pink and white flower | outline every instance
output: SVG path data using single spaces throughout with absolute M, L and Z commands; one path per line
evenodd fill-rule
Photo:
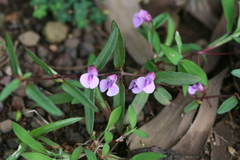
M 197 84 L 193 84 L 193 85 L 188 87 L 188 93 L 190 94 L 194 94 L 198 91 L 199 92 L 203 92 L 204 90 L 204 88 L 202 84 L 200 83 L 195 83 Z
M 104 91 L 108 90 L 107 93 L 107 95 L 111 97 L 117 95 L 119 92 L 119 87 L 116 85 L 117 77 L 118 79 L 117 75 L 114 74 L 107 77 L 107 78 L 100 81 L 100 91 L 102 92 L 106 92 Z
M 133 23 L 135 28 L 139 27 L 143 22 L 152 22 L 152 18 L 150 14 L 149 15 L 148 11 L 141 9 L 140 12 L 135 13 L 133 19 Z
M 86 88 L 88 88 L 93 89 L 97 87 L 99 83 L 99 78 L 96 76 L 98 76 L 98 72 L 95 66 L 91 65 L 93 66 L 89 66 L 88 71 L 88 73 L 86 73 L 82 74 L 79 80 L 82 85 Z

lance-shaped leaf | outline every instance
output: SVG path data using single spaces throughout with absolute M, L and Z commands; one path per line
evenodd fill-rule
M 175 50 L 170 47 L 167 46 L 163 44 L 161 45 L 161 49 L 162 49 L 164 53 L 171 62 L 175 65 L 177 65 L 179 61 L 183 58 L 183 56 Z
M 229 98 L 223 102 L 217 111 L 218 114 L 222 114 L 227 112 L 234 108 L 238 103 L 238 101 L 236 97 L 234 96 L 233 96 Z
M 36 137 L 36 138 L 41 141 L 55 149 L 59 149 L 60 147 L 60 145 L 51 140 L 50 139 L 43 136 L 40 136 Z
M 25 49 L 31 58 L 45 71 L 48 75 L 53 76 L 59 74 L 55 71 L 40 59 L 33 53 L 28 49 L 26 47 Z
M 0 94 L 0 101 L 2 101 L 6 99 L 10 94 L 20 86 L 21 82 L 17 77 L 16 79 L 12 80 L 2 91 Z
M 40 145 L 42 144 L 38 142 L 33 139 L 29 132 L 28 132 L 23 128 L 21 126 L 14 122 L 12 122 L 12 126 L 13 130 L 16 135 L 21 141 L 25 143 L 31 148 L 37 151 L 42 153 L 46 153 L 46 151 L 42 145 Z
M 116 44 L 117 44 L 118 36 L 119 33 L 117 28 L 116 28 L 114 29 L 113 29 L 109 37 L 107 42 L 104 46 L 104 47 L 101 51 L 97 58 L 96 59 L 93 63 L 93 66 L 94 64 L 99 72 L 106 64 L 114 51 Z
M 65 92 L 60 92 L 62 93 L 58 93 L 47 97 L 55 104 L 61 104 L 70 102 L 74 99 L 73 98 L 70 94 Z
M 96 156 L 92 151 L 88 149 L 84 149 L 84 151 L 88 160 L 97 160 Z
M 128 109 L 127 114 L 129 118 L 129 121 L 132 129 L 135 128 L 135 127 L 137 123 L 137 117 L 136 113 L 131 105 L 130 105 Z
M 136 129 L 136 130 L 133 131 L 133 133 L 142 138 L 146 138 L 150 136 L 145 132 L 141 130 Z
M 192 110 L 197 109 L 199 106 L 199 102 L 198 104 L 197 100 L 195 100 L 193 101 L 184 108 L 184 113 L 188 113 Z
M 169 17 L 169 13 L 163 13 L 159 15 L 153 19 L 153 23 L 154 29 L 156 29 L 160 27 Z
M 14 47 L 11 39 L 9 35 L 10 34 L 6 34 L 5 38 L 6 40 L 7 50 L 9 54 L 10 58 L 11 66 L 12 70 L 15 75 L 22 75 L 22 73 L 19 65 L 18 58 L 14 49 Z
M 167 156 L 154 152 L 148 152 L 144 153 L 141 153 L 136 155 L 129 160 L 141 160 L 139 159 L 144 160 L 150 160 L 148 159 L 154 160 L 158 160 L 158 159 L 166 157 Z
M 198 83 L 201 79 L 201 78 L 197 76 L 192 74 L 179 72 L 165 71 L 158 71 L 160 72 L 156 72 L 156 77 L 155 82 L 158 83 L 165 83 L 171 85 L 184 85 Z
M 63 112 L 48 98 L 35 86 L 31 84 L 28 84 L 26 87 L 26 91 L 27 95 L 33 99 L 37 104 L 49 113 L 53 115 L 62 116 L 63 114 Z
M 95 114 L 92 108 L 88 107 L 89 106 L 84 106 L 85 124 L 86 123 L 87 132 L 91 135 L 93 131 L 94 124 Z M 95 102 L 94 89 L 89 89 L 85 88 L 84 91 L 85 94 L 88 98 L 94 105 Z
M 227 21 L 227 31 L 230 32 L 231 32 L 232 28 L 234 23 L 233 24 L 234 19 L 235 5 L 235 1 L 233 0 L 221 0 L 222 5 L 225 17 Z
M 183 67 L 187 73 L 193 74 L 201 78 L 201 80 L 199 82 L 206 86 L 208 86 L 208 79 L 206 74 L 203 69 L 193 62 L 189 60 L 185 59 L 184 59 L 180 61 L 179 66 Z
M 122 109 L 121 106 L 116 108 L 112 111 L 112 112 L 109 118 L 109 119 L 106 129 L 105 128 L 106 131 L 110 129 L 116 122 L 120 116 L 121 114 Z
M 83 148 L 81 147 L 77 147 L 79 148 L 76 148 L 73 152 L 71 156 L 71 160 L 78 160 L 83 150 Z
M 171 46 L 172 43 L 174 38 L 175 29 L 175 25 L 173 19 L 170 17 L 168 17 L 168 21 L 167 32 L 167 36 L 165 41 L 164 44 L 168 46 Z
M 115 46 L 113 58 L 114 66 L 117 68 L 122 68 L 125 62 L 125 47 L 122 35 L 118 26 L 116 22 L 114 21 L 112 21 L 112 27 L 111 25 L 112 31 L 116 28 L 117 28 L 118 32 L 118 37 L 116 46 Z
M 52 160 L 52 158 L 43 154 L 36 152 L 26 152 L 28 153 L 23 153 L 22 156 L 27 159 L 31 160 L 35 159 L 40 160 Z
M 142 109 L 145 105 L 145 103 L 146 103 L 149 96 L 150 95 L 144 92 L 140 92 L 142 93 L 137 94 L 131 104 L 131 105 L 138 116 L 139 112 L 140 113 Z
M 232 70 L 231 74 L 239 78 L 240 78 L 240 69 L 236 69 Z
M 181 53 L 182 53 L 182 48 L 181 50 L 182 46 L 182 43 L 181 38 L 178 31 L 176 31 L 175 36 L 175 40 L 177 44 L 178 48 L 178 52 Z
M 106 143 L 110 143 L 113 139 L 113 135 L 112 132 L 106 131 L 104 133 L 104 139 Z
M 103 156 L 107 155 L 110 149 L 110 145 L 107 143 L 106 142 L 103 146 L 102 153 Z
M 28 147 L 28 145 L 26 143 L 22 142 L 20 142 L 19 146 L 18 144 L 18 149 L 6 159 L 9 160 L 17 160 L 24 151 L 25 153 L 25 151 Z
M 87 106 L 93 109 L 93 111 L 96 111 L 94 112 L 98 111 L 98 109 L 88 98 L 83 92 L 70 83 L 66 82 L 63 82 L 63 90 L 70 94 L 72 96 L 79 102 L 83 104 L 85 106 Z
M 70 118 L 58 121 L 48 124 L 45 125 L 38 128 L 32 130 L 30 133 L 33 137 L 36 137 L 46 133 L 50 132 L 54 130 L 56 130 L 60 128 L 65 126 L 70 125 L 79 121 L 83 118 L 80 117 L 75 117 L 77 118 Z
M 170 93 L 165 89 L 161 87 L 158 87 L 156 91 L 154 92 L 154 96 L 156 100 L 160 103 L 164 105 L 168 105 L 172 102 L 169 101 L 172 100 L 172 97 Z

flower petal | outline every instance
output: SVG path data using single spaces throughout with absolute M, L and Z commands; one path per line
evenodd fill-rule
M 114 74 L 107 77 L 107 79 L 108 79 L 113 83 L 115 83 L 116 82 L 118 77 L 116 77 L 118 76 Z
M 154 89 L 155 91 L 155 86 L 154 82 L 151 82 L 150 84 L 143 88 L 143 91 L 149 94 L 153 93 Z
M 139 18 L 138 13 L 136 13 L 133 18 L 133 23 L 135 28 L 139 27 L 143 22 L 143 19 Z
M 204 88 L 202 84 L 200 83 L 199 82 L 197 87 L 199 92 L 205 91 L 204 90 Z
M 89 65 L 88 72 L 90 74 L 94 74 L 92 75 L 98 76 L 98 72 L 95 66 L 91 65 L 90 67 Z
M 87 73 L 83 74 L 82 74 L 79 81 L 80 81 L 80 82 L 85 88 L 89 88 L 90 84 L 89 79 L 89 74 Z
M 197 90 L 198 89 L 192 86 L 189 86 L 188 89 L 188 93 L 191 94 L 195 94 L 195 93 Z
M 97 76 L 93 76 L 92 81 L 90 83 L 89 88 L 92 89 L 96 88 L 98 86 L 99 82 L 99 78 Z
M 136 82 L 137 87 L 141 89 L 141 90 L 145 87 L 146 83 L 146 78 L 144 77 L 139 77 Z
M 137 87 L 136 87 L 132 89 L 132 91 L 134 94 L 138 94 L 138 93 L 142 92 L 142 89 L 141 89 Z
M 113 84 L 112 85 L 112 86 L 108 88 L 107 95 L 111 97 L 117 95 L 119 92 L 119 88 L 115 83 Z
M 148 79 L 151 81 L 154 81 L 156 76 L 154 72 L 151 72 L 147 74 L 146 77 Z
M 133 79 L 130 84 L 128 88 L 128 89 L 132 89 L 134 86 L 135 84 L 136 86 L 136 79 Z
M 147 22 L 151 22 L 152 21 L 152 17 L 151 16 L 148 12 L 148 11 L 141 9 L 138 15 L 143 21 Z
M 100 86 L 100 91 L 103 92 L 105 92 L 108 88 L 109 81 L 105 79 L 104 79 L 100 81 L 100 85 L 99 88 Z

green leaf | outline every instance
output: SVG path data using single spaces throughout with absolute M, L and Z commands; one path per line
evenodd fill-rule
M 53 76 L 59 74 L 51 68 L 45 63 L 40 59 L 33 53 L 28 49 L 26 47 L 25 49 L 30 57 L 45 71 L 48 75 Z
M 191 43 L 187 44 L 182 44 L 181 51 L 181 52 L 185 52 L 193 50 L 197 50 L 198 51 L 202 50 L 202 46 L 201 48 L 199 45 Z
M 43 154 L 35 152 L 29 152 L 21 154 L 24 158 L 31 160 L 37 159 L 38 160 L 54 160 L 52 158 Z
M 73 99 L 73 98 L 70 94 L 65 92 L 60 92 L 62 93 L 58 93 L 47 97 L 55 104 L 59 104 L 71 102 Z
M 97 160 L 96 156 L 92 151 L 88 149 L 84 149 L 84 151 L 86 155 L 88 160 Z
M 198 108 L 199 106 L 199 102 L 198 104 L 197 100 L 195 100 L 193 101 L 184 108 L 184 113 L 188 113 L 193 110 Z
M 158 34 L 155 30 L 153 34 L 153 42 L 151 43 L 153 47 L 154 51 L 154 52 L 159 53 L 161 52 L 160 41 L 160 39 Z
M 238 99 L 234 96 L 233 96 L 229 98 L 223 102 L 217 111 L 217 114 L 222 114 L 227 112 L 234 108 L 238 103 Z
M 116 108 L 115 108 L 110 115 L 106 129 L 105 128 L 106 131 L 110 129 L 116 122 L 119 118 L 121 114 L 121 110 L 122 110 L 121 106 Z
M 170 93 L 165 89 L 161 87 L 158 87 L 156 91 L 154 92 L 154 96 L 156 100 L 160 103 L 164 105 L 168 105 L 172 102 L 169 101 L 172 100 L 172 97 Z
M 149 60 L 148 61 L 147 60 L 143 66 L 143 68 L 149 71 L 150 72 L 156 72 L 158 69 L 155 63 Z
M 234 23 L 233 24 L 234 20 L 235 5 L 235 1 L 233 0 L 221 0 L 222 5 L 225 17 L 227 21 L 227 28 L 226 28 L 228 32 L 231 32 L 232 28 Z
M 117 28 L 118 32 L 117 43 L 115 47 L 114 52 L 113 58 L 114 66 L 117 68 L 122 68 L 125 62 L 125 47 L 122 35 L 120 30 L 116 22 L 114 21 L 112 21 L 112 27 L 111 25 L 112 31 L 116 28 Z
M 159 15 L 153 19 L 153 25 L 155 30 L 161 26 L 169 17 L 170 16 L 169 13 L 163 13 Z
M 53 123 L 47 124 L 38 128 L 32 130 L 30 133 L 33 137 L 36 137 L 52 131 L 55 130 L 56 130 L 62 127 L 70 125 L 79 121 L 83 118 L 80 117 L 75 117 L 77 118 L 70 118 L 54 122 Z
M 17 55 L 14 48 L 13 43 L 8 33 L 7 33 L 5 37 L 6 41 L 7 50 L 9 54 L 10 58 L 11 66 L 12 70 L 15 75 L 22 75 L 22 74 L 19 64 Z
M 25 143 L 31 148 L 39 152 L 46 153 L 46 151 L 43 146 L 39 142 L 35 141 L 29 133 L 30 132 L 28 132 L 23 128 L 21 126 L 14 122 L 12 122 L 12 126 L 13 130 L 16 135 L 21 141 Z
M 130 124 L 132 129 L 135 128 L 135 127 L 137 123 L 137 117 L 136 113 L 131 105 L 130 105 L 128 109 L 127 116 L 128 114 Z
M 67 82 L 63 82 L 63 90 L 70 94 L 72 96 L 78 101 L 84 105 L 85 106 L 87 106 L 93 109 L 93 111 L 98 111 L 98 109 L 88 98 L 83 92 L 71 84 Z
M 136 155 L 129 160 L 151 160 L 149 159 L 154 160 L 158 160 L 158 159 L 166 157 L 167 156 L 154 152 L 144 152 L 146 153 L 141 153 Z
M 106 142 L 103 146 L 102 153 L 103 156 L 107 155 L 110 149 L 110 145 L 107 143 Z
M 116 127 L 116 131 L 117 129 L 118 133 L 122 133 L 124 125 L 125 108 L 125 87 L 123 83 L 122 82 L 121 80 L 119 83 L 119 94 L 117 94 L 117 95 L 113 97 L 113 108 L 117 108 L 117 107 L 121 106 L 121 114 L 115 125 Z
M 49 139 L 43 136 L 40 136 L 36 137 L 37 139 L 52 147 L 53 148 L 57 149 L 60 148 L 60 145 Z
M 167 32 L 167 36 L 164 44 L 168 46 L 172 46 L 171 45 L 173 41 L 175 30 L 175 25 L 173 19 L 170 17 L 168 17 L 168 23 Z
M 206 74 L 203 69 L 193 62 L 189 60 L 185 59 L 182 59 L 179 64 L 180 65 L 185 69 L 187 73 L 193 74 L 201 78 L 201 80 L 199 82 L 206 86 L 208 86 L 208 79 Z
M 158 83 L 165 83 L 171 85 L 184 85 L 197 83 L 202 79 L 197 76 L 192 74 L 179 72 L 165 71 L 158 71 L 160 72 L 156 72 L 156 77 L 155 82 Z
M 83 150 L 83 148 L 81 147 L 77 147 L 73 152 L 71 156 L 71 159 L 69 160 L 78 160 Z
M 23 142 L 22 141 L 19 145 L 17 150 L 6 159 L 9 160 L 17 160 L 24 151 L 25 153 L 25 151 L 28 147 L 29 146 L 25 143 Z
M 90 134 L 92 134 L 94 125 L 94 121 L 95 117 L 93 109 L 87 106 L 84 106 L 84 110 L 85 120 L 87 131 Z M 85 88 L 84 91 L 85 94 L 88 98 L 94 105 L 95 102 L 94 89 L 89 89 Z
M 31 84 L 28 84 L 26 87 L 26 91 L 27 95 L 33 99 L 36 103 L 49 113 L 53 115 L 62 116 L 63 114 L 63 112 L 49 99 L 35 86 Z
M 113 139 L 113 135 L 112 132 L 106 131 L 104 133 L 104 139 L 106 143 L 110 143 Z
M 0 95 L 0 101 L 2 101 L 6 99 L 10 94 L 20 86 L 21 82 L 18 78 L 13 80 L 2 90 L 2 91 Z
M 178 48 L 178 52 L 181 53 L 182 51 L 181 47 L 182 49 L 182 43 L 181 38 L 178 31 L 176 31 L 175 34 L 175 40 L 177 44 Z
M 239 78 L 240 78 L 240 69 L 236 69 L 232 70 L 231 74 Z
M 135 112 L 137 115 L 141 112 L 142 108 L 145 106 L 145 102 L 146 103 L 149 96 L 150 95 L 144 92 L 140 92 L 142 93 L 137 94 L 131 104 L 131 105 L 135 111 Z
M 146 138 L 150 136 L 145 132 L 141 130 L 136 129 L 136 130 L 133 131 L 133 133 L 142 138 Z
M 238 15 L 237 24 L 237 28 L 235 32 L 233 33 L 237 32 L 240 32 L 240 2 L 238 0 Z M 231 0 L 233 1 L 234 1 L 235 0 Z M 233 3 L 234 3 L 235 2 L 233 2 Z M 234 16 L 234 15 L 233 14 L 233 16 Z M 239 34 L 240 33 L 238 33 L 238 34 Z
M 88 66 L 92 65 L 93 63 L 96 59 L 96 55 L 93 53 L 91 53 L 88 58 Z
M 167 46 L 163 44 L 161 45 L 161 49 L 162 49 L 164 53 L 171 62 L 175 65 L 179 64 L 178 63 L 183 57 L 182 55 L 170 47 Z
M 116 28 L 112 30 L 112 32 L 109 37 L 107 42 L 104 46 L 104 47 L 101 51 L 99 55 L 98 55 L 96 60 L 93 62 L 93 66 L 94 64 L 99 72 L 104 66 L 105 66 L 115 49 L 116 43 L 117 45 L 118 35 L 119 33 L 117 28 Z

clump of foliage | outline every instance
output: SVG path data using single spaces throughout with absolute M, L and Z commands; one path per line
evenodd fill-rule
M 33 17 L 40 19 L 47 16 L 49 14 L 47 13 L 52 13 L 55 18 L 62 23 L 69 22 L 81 29 L 88 28 L 90 22 L 93 22 L 97 24 L 101 24 L 107 19 L 107 15 L 101 12 L 94 3 L 93 1 L 87 0 L 67 0 L 69 1 L 63 0 L 31 0 L 30 3 L 34 8 Z

